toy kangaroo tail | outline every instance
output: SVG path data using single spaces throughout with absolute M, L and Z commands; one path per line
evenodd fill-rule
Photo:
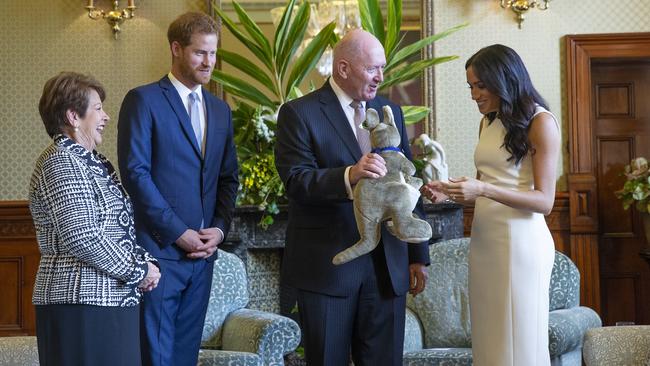
M 355 206 L 354 207 L 358 229 L 361 237 L 359 241 L 345 250 L 339 253 L 333 258 L 332 263 L 335 265 L 341 265 L 368 253 L 377 247 L 380 239 L 380 222 L 367 217 Z
M 361 238 L 358 242 L 353 245 L 345 250 L 339 253 L 333 258 L 332 263 L 335 265 L 339 265 L 344 264 L 363 255 L 368 253 L 378 246 L 378 240 L 374 244 L 372 238 Z

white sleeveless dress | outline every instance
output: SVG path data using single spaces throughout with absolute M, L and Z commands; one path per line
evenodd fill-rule
M 531 366 L 550 365 L 548 341 L 549 289 L 554 256 L 554 242 L 542 214 L 516 209 L 486 198 L 481 197 L 476 200 L 472 227 L 469 260 L 469 281 L 473 361 L 475 366 Z M 507 160 L 510 155 L 503 145 L 506 131 L 498 117 L 490 124 L 484 123 L 474 157 L 476 167 L 482 181 L 507 189 L 523 191 L 531 190 L 534 186 L 531 155 L 529 154 L 517 165 Z M 538 106 L 535 114 L 548 111 Z

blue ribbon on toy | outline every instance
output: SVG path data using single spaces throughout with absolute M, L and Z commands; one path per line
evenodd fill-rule
M 393 151 L 402 152 L 402 149 L 398 147 L 390 146 L 386 147 L 384 147 L 372 149 L 371 152 L 372 153 L 376 153 L 378 154 L 385 151 Z

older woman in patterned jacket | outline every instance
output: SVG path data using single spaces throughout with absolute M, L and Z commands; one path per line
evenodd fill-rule
M 63 72 L 47 81 L 39 105 L 39 111 L 47 132 L 54 139 L 37 160 L 29 191 L 30 208 L 35 226 L 41 255 L 32 301 L 36 308 L 36 326 L 40 363 L 44 365 L 140 365 L 139 317 L 139 304 L 142 292 L 151 290 L 157 285 L 160 275 L 155 259 L 136 243 L 132 205 L 111 163 L 94 149 L 102 142 L 102 136 L 109 117 L 103 110 L 104 90 L 100 83 L 91 77 L 71 72 Z

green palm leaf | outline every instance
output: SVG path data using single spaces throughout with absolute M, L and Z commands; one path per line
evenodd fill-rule
M 276 64 L 278 68 L 278 74 L 280 79 L 283 79 L 290 61 L 304 38 L 304 35 L 307 28 L 310 15 L 310 5 L 305 1 L 299 8 L 294 19 L 289 28 L 287 37 L 285 42 L 281 47 L 276 60 Z
M 303 94 L 301 90 L 297 87 L 294 86 L 291 91 L 287 96 L 287 101 L 295 99 L 303 96 Z
M 233 35 L 245 46 L 261 61 L 262 61 L 269 71 L 273 71 L 273 67 L 272 63 L 268 58 L 263 49 L 241 31 L 239 29 L 236 25 L 219 7 L 215 7 L 214 9 L 222 20 L 224 25 L 228 28 Z
M 430 111 L 430 108 L 423 106 L 402 106 L 403 115 L 405 125 L 409 125 L 417 123 L 426 118 Z
M 385 72 L 389 72 L 393 68 L 399 65 L 407 60 L 411 56 L 421 51 L 425 47 L 433 43 L 438 40 L 447 36 L 467 26 L 469 23 L 465 23 L 446 30 L 440 33 L 432 35 L 423 39 L 417 41 L 397 51 L 391 59 L 390 65 L 385 68 Z
M 292 68 L 285 91 L 285 95 L 288 95 L 294 87 L 299 85 L 307 74 L 312 70 L 329 44 L 331 39 L 331 34 L 335 28 L 336 24 L 333 22 L 323 28 L 309 44 L 302 53 L 296 60 Z
M 386 67 L 391 68 L 393 63 L 394 55 L 399 51 L 400 47 L 407 35 L 405 31 L 401 36 L 399 40 L 390 52 L 387 52 L 386 59 L 387 57 L 387 64 L 385 68 L 385 71 Z
M 280 51 L 281 47 L 285 42 L 287 35 L 287 30 L 290 24 L 291 17 L 296 0 L 290 0 L 286 6 L 280 21 L 276 29 L 274 37 L 274 55 L 276 58 Z
M 213 71 L 212 79 L 222 84 L 222 85 L 226 91 L 232 94 L 249 100 L 257 104 L 260 104 L 274 109 L 277 105 L 265 95 L 256 88 L 252 86 L 247 82 L 218 70 Z
M 386 55 L 390 55 L 398 44 L 398 39 L 400 36 L 401 27 L 402 7 L 402 0 L 395 0 L 393 1 L 388 1 L 388 9 L 387 24 L 386 37 L 384 45 Z
M 220 48 L 217 53 L 221 60 L 231 65 L 262 84 L 270 91 L 278 96 L 279 92 L 268 75 L 260 68 L 246 58 L 237 53 L 230 52 Z
M 271 48 L 270 43 L 259 27 L 257 25 L 248 15 L 239 4 L 237 1 L 233 0 L 233 5 L 235 10 L 242 25 L 252 38 L 263 51 L 269 62 L 271 61 L 272 57 L 272 52 Z
M 378 0 L 358 0 L 359 11 L 363 29 L 371 33 L 383 44 L 385 40 L 384 24 Z
M 380 87 L 380 89 L 384 89 L 407 80 L 410 80 L 419 76 L 422 71 L 427 68 L 436 64 L 450 61 L 458 58 L 458 56 L 445 56 L 431 59 L 418 61 L 404 66 L 398 69 L 394 69 L 390 74 L 386 74 L 383 82 Z

